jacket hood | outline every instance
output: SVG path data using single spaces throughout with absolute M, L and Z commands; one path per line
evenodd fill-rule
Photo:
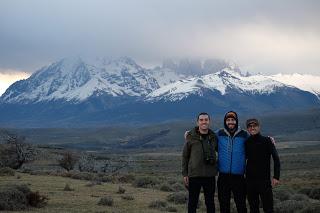
M 238 129 L 238 117 L 237 113 L 233 111 L 230 111 L 226 113 L 224 117 L 224 127 L 227 131 L 231 131 L 230 130 L 226 124 L 227 117 L 228 118 L 232 117 L 236 120 L 235 131 L 239 130 Z

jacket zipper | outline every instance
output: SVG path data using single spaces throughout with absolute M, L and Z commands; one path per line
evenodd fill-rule
M 236 131 L 232 137 L 225 129 L 225 132 L 229 135 L 228 137 L 228 141 L 229 143 L 231 137 L 231 154 L 230 163 L 230 167 L 229 174 L 231 174 L 232 170 L 232 162 L 233 148 L 234 139 L 236 135 L 240 132 L 240 130 Z
M 231 158 L 230 165 L 230 174 L 232 174 L 232 164 L 233 150 L 233 143 L 234 141 L 232 136 L 231 138 L 231 156 L 230 160 Z

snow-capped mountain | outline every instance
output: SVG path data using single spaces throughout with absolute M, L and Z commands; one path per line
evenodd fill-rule
M 301 74 L 296 73 L 292 74 L 279 74 L 268 76 L 266 76 L 272 79 L 283 83 L 289 85 L 291 85 L 300 89 L 306 91 L 310 92 L 316 95 L 320 98 L 320 76 L 305 74 Z
M 40 69 L 25 80 L 18 81 L 11 85 L 0 98 L 0 125 L 21 126 L 55 126 L 99 125 L 109 123 L 125 123 L 154 122 L 194 117 L 199 111 L 222 113 L 229 110 L 236 110 L 242 113 L 263 113 L 273 111 L 285 111 L 289 109 L 302 109 L 318 107 L 320 101 L 315 94 L 276 80 L 274 76 L 253 75 L 243 74 L 235 64 L 218 61 L 208 61 L 204 63 L 185 61 L 179 63 L 167 62 L 160 67 L 149 69 L 144 68 L 128 57 L 113 59 L 100 58 L 92 60 L 76 58 L 66 58 Z
M 111 96 L 143 96 L 148 94 L 159 87 L 157 81 L 147 73 L 145 69 L 135 63 L 132 59 L 125 57 L 111 60 L 103 59 L 96 59 L 89 64 L 79 57 L 74 58 L 66 58 L 41 69 L 35 73 L 28 79 L 16 82 L 10 86 L 2 96 L 2 100 L 9 103 L 23 103 L 49 101 L 63 99 L 67 101 L 73 101 L 78 102 L 83 101 L 94 95 L 98 96 L 103 94 Z
M 169 68 L 161 67 L 157 67 L 153 69 L 149 69 L 148 72 L 157 82 L 160 87 L 167 85 L 186 78 L 186 75 L 180 74 L 175 70 Z
M 278 89 L 282 87 L 287 87 L 287 85 L 271 79 L 267 77 L 262 75 L 248 76 L 244 76 L 230 67 L 228 67 L 218 72 L 197 77 L 192 77 L 184 80 L 180 80 L 171 84 L 162 87 L 152 92 L 147 96 L 149 101 L 162 99 L 164 100 L 175 101 L 180 100 L 187 97 L 192 94 L 202 96 L 203 94 L 203 89 L 208 90 L 214 91 L 218 91 L 221 95 L 225 95 L 229 91 L 233 90 L 237 90 L 241 93 L 264 94 L 269 94 L 274 92 Z

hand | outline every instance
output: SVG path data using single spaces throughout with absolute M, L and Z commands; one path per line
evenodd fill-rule
M 272 185 L 273 187 L 279 184 L 280 182 L 280 181 L 274 178 L 272 180 Z
M 190 131 L 186 131 L 184 134 L 184 139 L 186 140 L 187 139 L 187 135 L 189 132 Z
M 183 176 L 184 182 L 184 184 L 187 189 L 189 186 L 189 178 L 190 177 L 186 176 L 184 178 Z

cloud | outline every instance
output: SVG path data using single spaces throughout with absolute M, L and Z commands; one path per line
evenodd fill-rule
M 159 1 L 161 0 L 109 1 L 96 0 L 88 1 L 73 0 L 67 1 L 58 0 L 54 1 L 36 0 L 24 1 L 8 0 L 0 2 L 0 68 L 28 70 L 34 71 L 42 66 L 66 56 L 74 55 L 89 56 L 95 55 L 102 56 L 130 56 L 144 64 L 160 64 L 163 59 L 171 57 L 222 58 L 236 62 L 242 67 L 252 72 L 275 73 L 279 72 L 288 73 L 294 72 L 318 74 L 320 65 L 320 16 L 319 12 L 320 2 L 315 0 L 303 1 L 294 0 L 280 1 L 273 0 L 269 1 L 221 1 L 205 0 L 201 1 L 181 0 Z
M 27 73 L 19 70 L 4 70 L 0 69 L 0 96 L 4 93 L 7 88 L 13 83 L 18 80 L 25 79 L 29 77 L 31 75 Z

